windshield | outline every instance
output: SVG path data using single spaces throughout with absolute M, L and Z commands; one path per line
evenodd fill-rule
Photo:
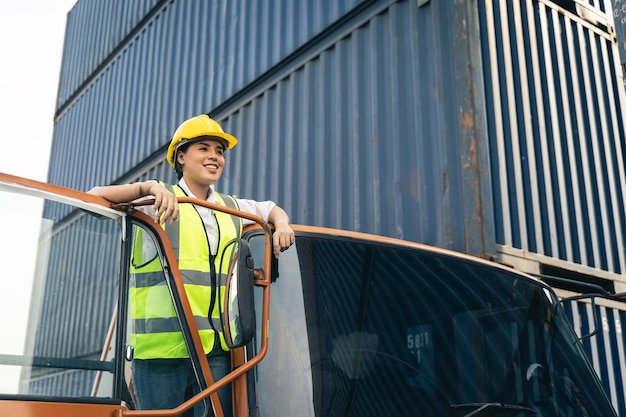
M 269 357 L 259 365 L 256 401 L 264 415 L 343 416 L 417 415 L 424 416 L 591 416 L 602 417 L 615 415 L 591 370 L 552 292 L 534 281 L 490 265 L 440 254 L 326 236 L 298 235 L 295 246 L 280 256 L 277 281 L 272 285 Z M 263 243 L 252 239 L 253 256 L 258 257 Z
M 2 190 L 0 194 L 1 249 L 0 256 L 2 290 L 0 294 L 0 395 L 4 397 L 17 395 L 73 397 L 109 397 L 112 390 L 113 361 L 107 355 L 111 332 L 109 328 L 114 315 L 118 284 L 121 232 L 120 221 L 105 217 L 95 217 L 70 205 L 34 197 L 15 194 Z

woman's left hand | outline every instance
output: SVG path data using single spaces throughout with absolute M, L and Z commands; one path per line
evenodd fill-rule
M 288 249 L 295 241 L 295 236 L 294 232 L 291 227 L 287 224 L 275 224 L 275 230 L 273 234 L 273 249 L 274 255 L 277 259 L 280 253 Z

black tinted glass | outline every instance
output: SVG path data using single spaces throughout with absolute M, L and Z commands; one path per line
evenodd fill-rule
M 553 294 L 534 281 L 488 264 L 432 253 L 347 240 L 297 237 L 297 263 L 286 256 L 281 266 L 277 287 L 300 275 L 309 349 L 312 407 L 316 416 L 378 416 L 382 415 L 463 416 L 483 407 L 479 415 L 506 416 L 526 415 L 553 416 L 605 416 L 613 414 L 557 305 Z M 273 380 L 290 371 L 277 364 Z M 289 312 L 278 313 L 288 318 Z

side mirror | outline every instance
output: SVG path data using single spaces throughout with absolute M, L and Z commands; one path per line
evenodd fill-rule
M 254 285 L 254 262 L 250 252 L 249 243 L 245 240 L 240 239 L 231 259 L 225 290 L 225 304 L 222 319 L 225 341 L 228 347 L 232 349 L 246 345 L 252 340 L 255 332 L 256 318 L 255 314 L 253 289 Z

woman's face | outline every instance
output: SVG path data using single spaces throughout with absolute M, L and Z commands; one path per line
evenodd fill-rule
M 225 150 L 224 146 L 220 141 L 211 139 L 202 139 L 189 145 L 186 151 L 179 151 L 177 157 L 179 162 L 183 167 L 183 177 L 187 183 L 193 182 L 202 185 L 211 185 L 218 181 L 222 174 L 225 162 L 224 154 Z

